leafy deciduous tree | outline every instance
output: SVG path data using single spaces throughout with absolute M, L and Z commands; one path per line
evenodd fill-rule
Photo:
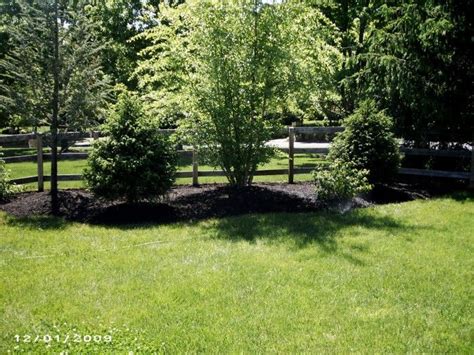
M 141 88 L 149 92 L 148 98 L 152 101 L 158 114 L 165 115 L 172 111 L 180 113 L 183 118 L 181 124 L 186 132 L 193 132 L 186 137 L 209 163 L 222 169 L 232 185 L 245 185 L 251 183 L 258 165 L 266 161 L 272 152 L 265 144 L 277 127 L 277 123 L 266 119 L 268 113 L 286 107 L 288 103 L 305 104 L 312 98 L 317 97 L 317 91 L 324 87 L 338 58 L 338 53 L 333 46 L 334 40 L 329 34 L 330 24 L 321 12 L 296 2 L 268 5 L 259 0 L 243 2 L 189 1 L 184 5 L 174 8 L 166 7 L 162 8 L 161 24 L 141 35 L 153 43 L 142 51 L 143 60 L 137 71 Z

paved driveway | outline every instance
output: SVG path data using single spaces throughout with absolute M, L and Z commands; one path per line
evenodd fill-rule
M 328 148 L 330 147 L 330 143 L 326 143 L 304 142 L 297 142 L 297 140 L 294 144 L 295 149 L 296 148 Z M 289 145 L 288 138 L 285 138 L 281 139 L 275 139 L 267 142 L 266 144 L 269 146 L 278 148 L 283 149 L 288 149 Z

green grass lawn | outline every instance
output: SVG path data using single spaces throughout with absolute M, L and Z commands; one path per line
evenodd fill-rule
M 20 220 L 0 214 L 1 257 L 1 354 L 10 351 L 58 352 L 62 350 L 89 352 L 142 351 L 175 352 L 273 352 L 390 353 L 394 352 L 473 353 L 473 289 L 474 195 L 457 195 L 440 199 L 379 206 L 340 214 L 319 213 L 251 215 L 185 224 L 102 227 L 73 223 L 51 218 L 32 218 Z M 76 343 L 73 334 L 96 336 L 112 335 L 112 343 Z M 43 342 L 33 342 L 35 336 L 46 334 L 55 338 L 48 349 Z M 20 343 L 16 342 L 15 335 L 20 335 Z
M 23 162 L 19 163 L 11 163 L 6 165 L 10 172 L 10 178 L 16 178 L 37 175 L 35 162 Z M 65 160 L 59 161 L 58 168 L 59 174 L 81 174 L 86 165 L 86 160 Z M 295 154 L 295 167 L 310 167 L 325 162 L 320 156 L 315 154 Z M 284 169 L 288 167 L 288 158 L 286 154 L 280 152 L 270 161 L 259 169 Z M 288 182 L 288 175 L 277 175 L 275 176 L 259 176 L 255 177 L 255 182 Z M 180 157 L 178 171 L 192 171 L 192 163 L 191 158 Z M 223 183 L 227 182 L 226 177 L 199 177 L 200 183 Z M 84 187 L 84 183 L 80 181 L 74 181 L 72 182 L 59 182 L 60 188 L 80 188 Z M 299 175 L 295 175 L 295 181 L 307 181 L 311 179 L 311 174 L 303 174 Z M 193 180 L 190 178 L 178 178 L 176 184 L 190 184 Z M 44 174 L 50 175 L 50 164 L 47 160 L 44 164 Z M 200 165 L 199 170 L 213 170 L 212 166 Z M 28 184 L 24 186 L 28 190 L 36 189 L 36 184 Z M 21 155 L 17 150 L 12 155 Z M 49 188 L 49 183 L 46 183 L 44 187 Z

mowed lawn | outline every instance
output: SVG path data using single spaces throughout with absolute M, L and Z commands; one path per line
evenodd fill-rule
M 20 220 L 0 214 L 1 257 L 1 354 L 11 350 L 105 352 L 251 352 L 388 352 L 473 353 L 473 286 L 474 198 L 472 194 L 355 210 L 346 214 L 328 213 L 250 215 L 185 224 L 105 227 L 65 222 L 61 219 L 35 218 Z M 112 335 L 112 342 L 90 341 L 88 336 Z M 54 337 L 47 348 L 42 340 L 34 342 L 35 335 Z

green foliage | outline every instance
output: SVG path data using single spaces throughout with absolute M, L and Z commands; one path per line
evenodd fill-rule
M 96 25 L 87 18 L 80 1 L 77 6 L 61 1 L 57 17 L 54 8 L 54 1 L 32 1 L 21 0 L 17 2 L 18 10 L 14 13 L 5 13 L 0 16 L 0 25 L 7 50 L 0 58 L 0 113 L 1 125 L 17 127 L 47 125 L 51 124 L 53 108 L 54 76 L 58 73 L 59 99 L 58 124 L 73 129 L 86 129 L 102 119 L 109 96 L 109 88 L 108 79 L 102 71 L 100 56 L 104 45 L 96 36 Z M 55 22 L 59 22 L 58 31 L 59 42 L 55 43 Z M 56 43 L 58 46 L 59 62 L 56 63 L 54 54 Z
M 340 119 L 343 113 L 340 107 L 341 96 L 337 91 L 337 74 L 342 64 L 343 59 L 341 49 L 341 33 L 331 20 L 323 14 L 319 7 L 312 7 L 306 3 L 289 2 L 286 6 L 288 7 L 288 17 L 290 18 L 287 31 L 292 34 L 289 50 L 292 61 L 290 68 L 293 74 L 293 85 L 281 109 L 284 113 L 288 108 L 300 116 L 302 120 L 326 119 L 332 121 Z
M 379 25 L 375 27 L 368 33 L 367 42 L 367 53 L 362 53 L 355 59 L 361 70 L 354 76 L 359 78 L 362 83 L 363 95 L 367 97 L 375 97 L 386 107 L 390 108 L 391 113 L 396 117 L 399 130 L 406 133 L 407 137 L 419 138 L 427 127 L 432 126 L 438 115 L 443 113 L 441 97 L 446 89 L 445 85 L 447 77 L 443 72 L 452 57 L 452 53 L 446 45 L 446 34 L 453 27 L 448 14 L 441 6 L 428 5 L 421 2 L 410 1 L 396 6 L 384 5 L 380 6 L 378 14 Z
M 326 167 L 319 167 L 313 172 L 313 176 L 316 187 L 316 195 L 318 200 L 325 201 L 340 201 L 350 199 L 359 194 L 370 191 L 372 186 L 369 184 L 368 179 L 369 171 L 364 169 L 359 169 L 353 164 L 340 160 L 336 160 Z
M 176 169 L 176 153 L 168 138 L 157 133 L 157 127 L 151 123 L 145 114 L 139 99 L 129 94 L 122 94 L 106 124 L 104 130 L 108 136 L 96 142 L 88 159 L 88 167 L 84 174 L 88 187 L 97 195 L 109 199 L 124 198 L 131 203 L 141 200 L 152 200 L 162 196 L 169 190 L 173 183 Z
M 466 131 L 465 139 L 470 140 L 469 134 L 465 128 L 472 127 L 472 84 L 474 76 L 474 66 L 472 44 L 472 24 L 468 19 L 469 10 L 472 6 L 472 1 L 466 1 L 411 0 L 402 2 L 370 1 L 356 1 L 357 5 L 346 7 L 346 14 L 350 21 L 346 36 L 351 38 L 352 47 L 345 53 L 347 59 L 344 68 L 342 86 L 350 112 L 354 103 L 367 98 L 374 99 L 387 109 L 395 124 L 394 128 L 397 135 L 421 144 L 429 139 L 425 134 L 430 130 Z
M 14 185 L 11 184 L 8 180 L 10 179 L 9 172 L 6 168 L 4 160 L 1 159 L 3 155 L 4 154 L 0 152 L 0 201 L 3 201 L 8 199 L 13 193 L 17 191 L 17 190 Z
M 397 173 L 400 163 L 400 156 L 398 143 L 392 132 L 393 123 L 390 117 L 383 111 L 378 110 L 377 106 L 374 101 L 367 100 L 361 103 L 354 113 L 344 120 L 344 124 L 345 130 L 336 136 L 331 147 L 328 157 L 331 160 L 341 160 L 348 163 L 352 163 L 357 169 L 367 169 L 369 172 L 369 180 L 371 183 L 384 182 L 393 178 Z
M 105 42 L 104 49 L 100 56 L 101 61 L 105 72 L 109 75 L 115 84 L 124 84 L 129 90 L 137 90 L 137 78 L 132 76 L 138 61 L 138 53 L 149 43 L 144 39 L 135 40 L 131 41 L 132 38 L 159 24 L 157 15 L 160 13 L 160 6 L 163 0 L 103 0 L 101 1 L 89 1 L 87 7 L 87 15 L 90 20 L 97 24 L 96 33 L 99 38 Z M 167 0 L 168 5 L 175 6 L 183 2 L 183 0 Z
M 189 1 L 175 8 L 163 7 L 161 20 L 163 24 L 145 32 L 139 39 L 146 38 L 152 44 L 141 52 L 143 59 L 136 71 L 141 89 L 147 91 L 151 111 L 167 124 L 172 117 L 183 117 L 181 123 L 186 140 L 195 146 L 204 161 L 223 170 L 231 184 L 240 185 L 250 184 L 257 167 L 268 160 L 272 152 L 265 144 L 280 125 L 275 120 L 267 119 L 271 113 L 282 112 L 289 105 L 299 110 L 306 108 L 301 105 L 310 101 L 309 93 L 316 95 L 319 87 L 323 88 L 338 57 L 328 28 L 329 24 L 320 12 L 298 3 L 286 3 L 270 6 L 258 0 L 246 2 Z

